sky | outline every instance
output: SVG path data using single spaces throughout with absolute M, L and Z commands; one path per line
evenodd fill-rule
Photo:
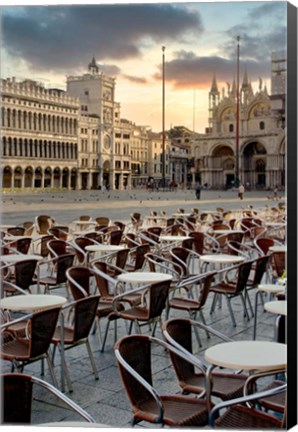
M 223 94 L 236 78 L 237 64 L 237 36 L 240 36 L 240 84 L 245 68 L 255 91 L 259 89 L 260 77 L 270 93 L 271 61 L 271 52 L 279 52 L 286 49 L 287 2 L 281 1 L 268 1 L 165 3 L 120 3 L 56 4 L 47 1 L 47 5 L 37 4 L 2 5 L 0 9 L 1 17 L 1 78 L 15 77 L 19 80 L 30 78 L 44 83 L 46 88 L 52 87 L 66 89 L 66 77 L 87 73 L 87 66 L 94 55 L 101 72 L 116 78 L 116 100 L 121 106 L 121 117 L 140 125 L 147 125 L 157 132 L 162 130 L 162 47 L 164 47 L 165 83 L 165 128 L 182 125 L 201 133 L 208 127 L 208 95 L 214 73 L 217 81 L 219 91 Z

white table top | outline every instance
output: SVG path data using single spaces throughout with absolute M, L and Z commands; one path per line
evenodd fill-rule
M 154 283 L 163 281 L 172 280 L 172 275 L 166 274 L 167 273 L 151 272 L 127 272 L 129 273 L 124 273 L 117 276 L 118 281 L 124 282 L 135 283 L 144 283 L 142 284 L 150 283 Z
M 96 245 L 95 243 L 94 245 L 90 245 L 85 247 L 86 250 L 90 252 L 114 252 L 125 249 L 125 247 L 120 245 L 101 244 Z
M 217 229 L 219 230 L 213 229 L 213 234 L 223 234 L 223 235 L 227 234 L 236 233 L 243 233 L 243 231 L 242 230 L 222 229 Z
M 17 225 L 5 224 L 0 224 L 0 228 L 1 230 L 5 230 L 9 228 L 15 228 L 16 226 Z
M 192 216 L 192 213 L 174 213 L 171 215 L 175 218 L 180 217 L 187 217 Z
M 72 222 L 73 224 L 80 225 L 89 225 L 89 224 L 93 225 L 97 225 L 97 222 L 96 221 L 88 220 L 85 221 L 81 220 L 76 220 Z
M 287 361 L 287 347 L 285 344 L 267 341 L 234 341 L 219 344 L 207 349 L 205 352 L 205 359 L 211 364 L 216 366 L 234 369 L 253 370 L 272 370 L 285 368 Z
M 159 237 L 160 241 L 165 241 L 169 242 L 171 241 L 175 242 L 179 241 L 183 241 L 192 238 L 188 236 L 170 235 L 162 235 Z
M 275 284 L 259 284 L 258 287 L 258 289 L 265 292 L 272 293 L 272 294 L 285 291 L 285 285 Z
M 27 295 L 17 295 L 8 297 L 1 299 L 0 303 L 2 309 L 8 309 L 14 311 L 29 311 L 40 310 L 49 308 L 53 307 L 62 306 L 67 302 L 67 299 L 61 296 L 44 294 L 29 294 Z
M 266 311 L 280 315 L 287 316 L 287 302 L 286 300 L 284 301 L 274 301 L 266 302 L 264 306 L 264 308 Z
M 90 230 L 79 230 L 71 231 L 71 234 L 79 236 L 83 236 L 87 234 L 94 233 L 94 230 L 92 229 L 88 229 Z
M 19 239 L 31 238 L 30 236 L 20 235 L 5 235 L 4 238 L 5 241 L 11 242 L 21 240 Z
M 285 252 L 287 251 L 287 247 L 284 245 L 277 245 L 269 247 L 269 251 L 274 252 Z
M 34 259 L 38 261 L 42 260 L 44 258 L 40 255 L 24 254 L 4 254 L 6 255 L 1 255 L 0 261 L 8 263 L 13 263 L 25 260 L 32 260 Z
M 201 255 L 200 258 L 201 261 L 212 263 L 222 263 L 220 264 L 239 263 L 245 261 L 245 258 L 240 256 L 225 254 L 209 254 L 204 255 Z

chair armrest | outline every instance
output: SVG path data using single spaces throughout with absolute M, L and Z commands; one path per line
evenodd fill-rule
M 117 303 L 124 301 L 126 301 L 125 298 L 128 294 L 143 293 L 142 299 L 143 298 L 147 290 L 152 284 L 147 284 L 140 287 L 136 288 L 132 290 L 126 291 L 122 293 L 116 295 L 113 299 L 112 303 L 112 307 L 114 311 L 118 316 L 119 312 L 119 311 L 117 307 Z
M 7 322 L 1 325 L 0 327 L 0 331 L 4 330 L 9 327 L 15 324 L 17 324 L 24 321 L 28 321 L 27 320 L 32 318 L 34 314 L 32 313 L 31 313 L 23 316 L 12 321 Z
M 209 425 L 214 428 L 215 422 L 216 417 L 217 419 L 218 414 L 221 409 L 229 407 L 233 405 L 241 404 L 252 401 L 267 397 L 274 396 L 283 392 L 287 390 L 287 383 L 278 387 L 261 392 L 258 392 L 253 394 L 230 400 L 222 402 L 214 406 L 211 411 L 209 415 Z
M 31 380 L 38 385 L 45 388 L 60 399 L 61 400 L 69 407 L 82 417 L 88 422 L 91 423 L 95 423 L 95 421 L 91 415 L 90 415 L 78 405 L 57 389 L 57 388 L 50 384 L 36 377 L 32 376 Z M 63 425 L 63 422 L 60 424 Z
M 157 424 L 158 423 L 162 423 L 163 419 L 164 411 L 163 405 L 159 395 L 153 387 L 140 375 L 123 359 L 118 349 L 116 347 L 114 351 L 115 352 L 115 356 L 116 358 L 123 367 L 149 392 L 154 399 L 156 403 L 158 410 Z

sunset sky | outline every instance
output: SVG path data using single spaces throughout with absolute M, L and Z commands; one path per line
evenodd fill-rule
M 1 78 L 14 77 L 18 79 L 30 78 L 43 82 L 45 86 L 66 89 L 66 76 L 86 73 L 88 64 L 94 55 L 100 68 L 104 73 L 116 77 L 116 99 L 121 105 L 121 116 L 140 125 L 149 125 L 155 132 L 162 129 L 162 81 L 161 76 L 162 46 L 165 46 L 165 83 L 166 107 L 165 112 L 166 128 L 180 124 L 202 133 L 208 125 L 208 94 L 214 72 L 221 92 L 236 76 L 236 56 L 237 48 L 236 37 L 240 35 L 240 83 L 245 67 L 256 91 L 261 77 L 270 93 L 271 53 L 286 49 L 287 4 L 283 1 L 259 2 L 166 3 L 92 4 L 85 6 L 79 4 L 39 5 L 1 6 Z

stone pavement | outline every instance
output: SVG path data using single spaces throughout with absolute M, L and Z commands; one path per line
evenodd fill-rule
M 112 220 L 128 220 L 131 212 L 136 211 L 149 215 L 151 209 L 166 209 L 168 214 L 183 206 L 187 210 L 193 207 L 198 207 L 202 210 L 220 207 L 235 209 L 248 204 L 258 207 L 268 205 L 275 206 L 276 202 L 268 200 L 266 192 L 246 192 L 244 201 L 239 201 L 235 192 L 202 191 L 202 201 L 194 200 L 194 191 L 185 191 L 157 193 L 150 193 L 143 191 L 137 191 L 117 193 L 104 193 L 93 191 L 80 192 L 36 194 L 6 195 L 2 197 L 2 223 L 19 223 L 25 220 L 32 220 L 36 214 L 49 214 L 62 223 L 70 222 L 82 214 L 90 214 L 92 217 L 110 215 Z M 99 374 L 99 380 L 94 379 L 85 346 L 79 346 L 65 353 L 74 389 L 73 393 L 65 393 L 93 416 L 96 422 L 119 428 L 130 427 L 131 410 L 118 373 L 113 351 L 113 324 L 111 326 L 104 354 L 100 352 L 97 333 L 91 336 L 91 345 L 95 358 Z M 219 331 L 236 340 L 252 339 L 253 319 L 247 320 L 243 315 L 243 309 L 238 298 L 232 300 L 237 326 L 233 327 L 224 299 L 221 309 L 217 308 L 212 316 L 209 314 L 212 298 L 211 294 L 204 309 L 207 323 Z M 37 391 L 33 406 L 33 423 L 37 424 L 60 421 L 81 420 L 79 416 L 75 415 L 55 400 L 53 396 L 44 395 L 43 391 Z M 154 385 L 160 393 L 179 393 L 179 387 L 167 354 L 164 350 L 158 349 L 154 351 L 153 369 Z M 258 340 L 273 340 L 275 316 L 270 313 L 264 312 L 260 306 L 258 317 Z M 201 336 L 203 347 L 196 349 L 196 354 L 203 359 L 205 349 L 219 341 L 216 337 L 206 338 L 206 334 L 202 331 Z M 24 372 L 40 377 L 40 361 L 31 365 L 26 366 Z M 60 383 L 60 364 L 59 353 L 56 353 L 55 364 L 56 375 Z M 119 319 L 118 328 L 118 338 L 126 334 L 126 327 Z M 188 316 L 184 312 L 172 311 L 169 317 Z M 10 364 L 2 361 L 2 372 L 10 371 Z M 46 366 L 45 380 L 52 382 Z M 152 427 L 152 425 L 142 423 L 140 427 Z M 160 330 L 157 330 L 156 336 L 161 338 Z M 251 292 L 252 302 L 255 294 Z M 103 319 L 102 328 L 106 325 Z M 60 292 L 55 289 L 55 294 Z

